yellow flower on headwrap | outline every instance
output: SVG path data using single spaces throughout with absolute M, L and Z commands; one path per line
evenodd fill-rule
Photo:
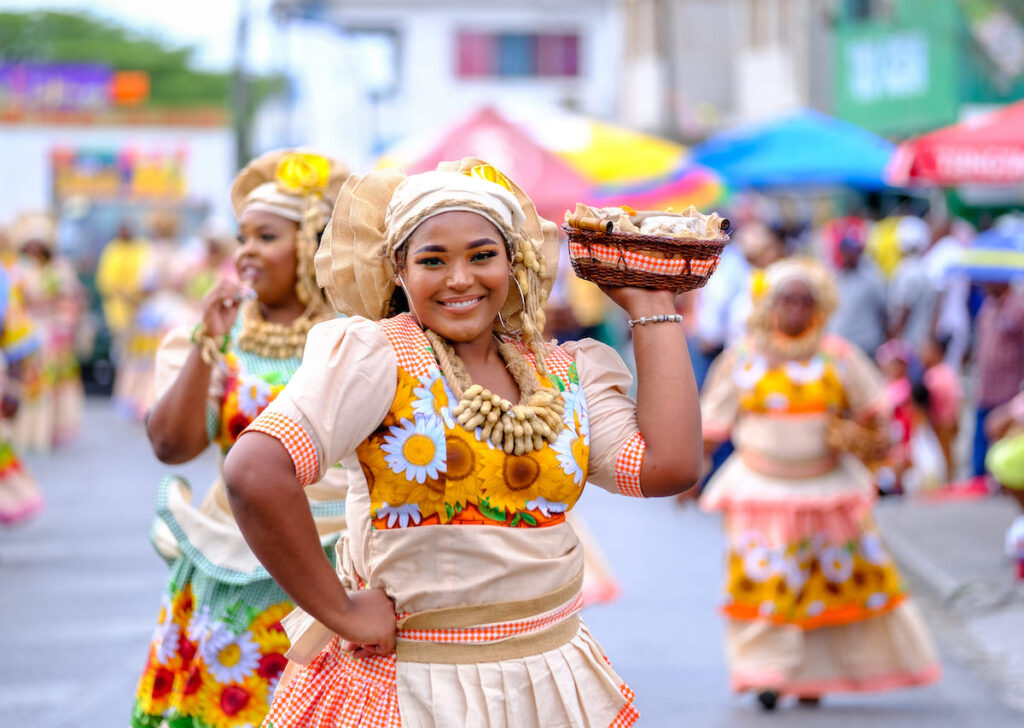
M 326 188 L 330 174 L 330 162 L 323 156 L 305 153 L 293 153 L 283 157 L 279 163 L 275 174 L 275 178 L 281 191 L 289 194 L 306 196 L 315 193 L 322 193 Z
M 474 177 L 497 184 L 509 191 L 514 193 L 511 183 L 503 173 L 491 164 L 479 164 L 463 172 L 464 176 Z
M 768 291 L 768 280 L 763 270 L 755 270 L 751 276 L 751 300 L 755 303 L 761 300 Z

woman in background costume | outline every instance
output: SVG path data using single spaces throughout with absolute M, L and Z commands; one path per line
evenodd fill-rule
M 192 459 L 214 442 L 225 456 L 241 432 L 272 402 L 299 367 L 308 330 L 316 323 L 337 316 L 314 283 L 313 256 L 334 195 L 347 175 L 346 165 L 319 155 L 277 150 L 253 160 L 236 178 L 231 196 L 240 231 L 235 260 L 240 280 L 222 279 L 205 297 L 201 323 L 193 329 L 176 328 L 162 341 L 157 359 L 157 387 L 161 395 L 147 418 L 147 431 L 156 455 L 167 464 Z M 171 476 L 160 485 L 154 540 L 158 550 L 170 562 L 171 572 L 143 676 L 139 682 L 132 722 L 134 728 L 158 727 L 222 728 L 260 725 L 267 711 L 290 644 L 280 622 L 293 605 L 248 549 L 228 507 L 220 478 L 197 507 L 187 482 Z M 306 490 L 319 546 L 330 553 L 344 525 L 345 472 L 340 468 L 325 468 L 324 478 Z
M 84 290 L 70 261 L 56 250 L 57 225 L 49 215 L 37 213 L 23 216 L 13 225 L 11 239 L 20 257 L 11 269 L 25 298 L 26 307 L 40 339 L 41 347 L 37 363 L 25 372 L 25 396 L 15 420 L 15 440 L 21 448 L 45 451 L 72 439 L 80 429 L 84 405 L 84 391 L 75 347 L 76 335 L 84 305 Z
M 25 521 L 42 509 L 44 502 L 38 487 L 21 462 L 10 439 L 10 419 L 17 414 L 22 391 L 21 380 L 25 362 L 33 357 L 39 349 L 39 340 L 25 311 L 21 295 L 6 269 L 0 267 L 0 367 L 0 471 L 0 523 L 10 525 Z
M 706 451 L 731 436 L 737 451 L 710 480 L 700 500 L 703 509 L 723 512 L 728 543 L 725 590 L 726 644 L 733 689 L 756 691 L 764 708 L 773 709 L 780 694 L 789 694 L 811 703 L 834 691 L 871 691 L 928 683 L 938 678 L 939 668 L 931 641 L 878 534 L 871 513 L 875 492 L 870 472 L 858 461 L 826 444 L 830 418 L 847 415 L 862 420 L 887 416 L 883 383 L 868 358 L 846 340 L 822 334 L 823 327 L 836 302 L 833 285 L 821 267 L 808 261 L 792 259 L 771 265 L 757 281 L 756 302 L 748 336 L 716 359 L 701 396 Z

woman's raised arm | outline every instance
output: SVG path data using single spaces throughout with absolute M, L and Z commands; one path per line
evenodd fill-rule
M 213 365 L 203 360 L 199 347 L 193 344 L 174 381 L 152 407 L 146 417 L 146 431 L 156 456 L 162 463 L 173 464 L 187 462 L 201 453 L 209 443 L 206 425 L 206 407 Z M 218 342 L 229 332 L 236 318 L 242 287 L 236 282 L 222 279 L 205 295 L 203 303 L 203 323 L 209 336 Z
M 645 496 L 656 497 L 675 495 L 693 486 L 700 477 L 702 456 L 701 423 L 698 393 L 682 325 L 674 321 L 636 323 L 632 330 L 637 377 L 637 416 L 640 432 L 647 444 L 640 474 L 640 486 Z M 675 314 L 674 294 L 669 291 L 622 287 L 604 289 L 609 296 L 628 313 L 631 320 Z

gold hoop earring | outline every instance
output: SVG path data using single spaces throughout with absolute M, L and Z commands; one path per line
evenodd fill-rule
M 502 328 L 506 335 L 513 336 L 518 335 L 522 333 L 521 329 L 514 331 L 509 329 L 504 321 L 500 311 L 499 310 L 498 315 L 499 322 Z
M 515 284 L 518 290 L 521 300 L 522 312 L 525 316 L 526 311 L 526 307 L 525 298 L 523 291 L 515 275 L 510 275 L 511 278 Z
M 420 318 L 417 311 L 416 311 L 410 295 L 400 274 L 396 276 L 396 284 L 403 289 L 405 297 L 411 312 L 419 325 L 423 328 L 423 322 L 421 316 Z
M 506 334 L 510 336 L 522 335 L 522 328 L 515 331 L 510 330 L 504 321 L 500 309 L 498 315 L 499 323 Z M 510 272 L 510 278 L 515 284 L 520 294 L 522 305 L 522 315 L 525 315 L 525 310 L 526 306 L 525 302 L 525 298 L 523 294 L 522 289 L 514 274 Z

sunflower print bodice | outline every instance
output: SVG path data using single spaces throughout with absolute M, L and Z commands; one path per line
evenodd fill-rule
M 789 360 L 772 365 L 763 353 L 745 347 L 738 352 L 732 376 L 738 388 L 740 409 L 748 413 L 765 414 L 795 415 L 841 411 L 848 407 L 841 378 L 841 363 L 827 351 L 820 351 L 806 361 Z
M 219 412 L 210 413 L 211 438 L 226 455 L 241 433 L 280 393 L 298 368 L 300 361 L 297 357 L 282 359 L 271 359 L 231 347 L 220 365 L 225 371 L 224 385 Z M 233 338 L 239 330 L 237 325 L 232 332 Z
M 554 444 L 521 456 L 509 455 L 481 438 L 480 430 L 472 433 L 457 425 L 450 412 L 457 401 L 441 373 L 426 337 L 408 314 L 379 322 L 398 358 L 396 395 L 382 425 L 355 450 L 369 488 L 374 529 L 384 529 L 446 524 L 516 527 L 543 527 L 561 523 L 580 495 L 586 479 L 589 448 L 589 427 L 586 404 L 573 359 L 561 349 L 554 349 L 546 360 L 550 375 L 539 380 L 561 391 L 565 401 L 563 428 Z M 532 355 L 523 347 L 524 356 L 534 365 Z

